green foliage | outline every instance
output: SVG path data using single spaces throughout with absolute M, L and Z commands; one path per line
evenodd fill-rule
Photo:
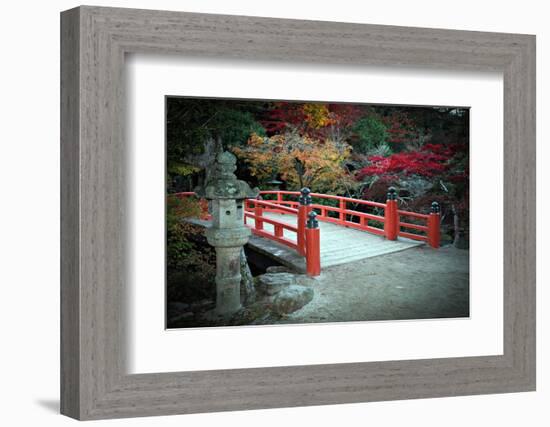
M 215 292 L 215 250 L 209 246 L 204 235 L 204 228 L 183 222 L 174 222 L 167 228 L 167 301 L 178 301 L 192 303 L 205 298 L 213 299 Z
M 173 269 L 181 269 L 186 268 L 189 264 L 190 259 L 189 252 L 193 247 L 193 245 L 187 238 L 187 230 L 188 232 L 187 224 L 176 222 L 170 222 L 167 232 L 167 267 Z
M 381 146 L 385 143 L 388 137 L 386 126 L 379 118 L 374 115 L 367 115 L 358 120 L 353 127 L 353 131 L 355 136 L 353 145 L 358 153 L 363 153 Z
M 256 121 L 251 113 L 232 109 L 224 109 L 219 111 L 213 127 L 213 131 L 222 141 L 225 147 L 237 145 L 244 145 L 250 136 L 254 133 L 261 136 L 265 136 L 265 129 Z
M 170 162 L 168 165 L 168 173 L 171 175 L 186 176 L 197 172 L 201 169 L 190 164 L 175 162 Z
M 202 210 L 199 202 L 196 198 L 188 197 L 180 199 L 170 196 L 167 206 L 166 260 L 168 273 L 168 281 L 169 301 L 187 301 L 205 297 L 204 291 L 212 288 L 215 276 L 215 253 L 213 248 L 209 246 L 204 235 L 204 229 L 181 220 L 186 217 L 198 217 Z
M 365 154 L 368 156 L 376 156 L 387 157 L 394 153 L 393 152 L 393 151 L 389 145 L 385 142 L 378 145 L 378 146 L 368 150 Z
M 170 228 L 180 223 L 182 218 L 199 218 L 202 214 L 202 208 L 199 200 L 195 197 L 184 197 L 180 198 L 173 195 L 169 195 L 167 201 L 167 210 L 166 214 L 168 231 L 170 231 Z
M 255 120 L 254 113 L 263 104 L 254 102 L 240 103 L 235 101 L 191 98 L 168 98 L 167 103 L 167 156 L 169 165 L 184 163 L 187 156 L 192 155 L 199 155 L 204 152 L 205 142 L 209 139 L 219 140 L 226 146 L 240 145 L 245 144 L 251 134 L 256 133 L 260 135 L 265 135 L 265 129 Z

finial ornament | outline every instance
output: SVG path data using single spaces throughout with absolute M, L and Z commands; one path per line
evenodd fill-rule
M 387 200 L 395 200 L 397 199 L 397 195 L 395 187 L 391 186 L 392 187 L 389 187 L 387 195 Z
M 315 211 L 311 211 L 308 215 L 307 228 L 314 229 L 314 228 L 318 228 L 319 224 L 317 219 L 316 218 L 317 214 Z
M 310 195 L 311 191 L 309 188 L 305 187 L 300 190 L 301 194 L 299 198 L 299 203 L 302 205 L 310 205 L 312 201 L 312 199 Z

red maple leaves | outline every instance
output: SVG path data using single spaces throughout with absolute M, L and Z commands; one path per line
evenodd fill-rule
M 431 177 L 442 174 L 450 169 L 451 160 L 459 148 L 451 145 L 435 144 L 425 144 L 420 151 L 400 152 L 387 157 L 379 156 L 370 156 L 367 160 L 371 163 L 360 170 L 357 174 L 357 178 L 361 179 L 367 176 L 382 175 L 394 175 L 398 174 L 409 175 L 417 175 L 425 177 Z M 465 173 L 463 177 L 468 177 Z

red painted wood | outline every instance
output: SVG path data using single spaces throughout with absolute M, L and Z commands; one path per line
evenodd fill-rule
M 384 227 L 385 235 L 388 240 L 396 240 L 398 233 L 398 225 L 397 202 L 396 200 L 387 200 L 386 204 L 384 222 Z
M 264 230 L 258 230 L 253 228 L 252 231 L 253 234 L 275 241 L 291 248 L 297 251 L 297 244 L 291 240 L 287 238 L 283 237 L 278 237 L 272 234 L 267 232 Z
M 423 214 L 407 211 L 399 210 L 397 211 L 400 216 L 407 216 L 420 219 L 424 219 L 427 220 L 429 216 L 430 215 L 424 214 Z
M 260 206 L 263 208 L 271 208 L 271 209 L 287 213 L 297 214 L 298 210 L 293 208 L 287 207 L 286 206 L 271 202 L 262 200 L 253 199 L 249 199 L 250 203 L 256 206 Z
M 313 277 L 320 275 L 321 270 L 320 255 L 320 228 L 306 228 L 306 270 L 308 275 Z
M 357 199 L 341 196 L 329 195 L 318 193 L 312 193 L 309 195 L 313 198 L 317 198 L 337 200 L 343 200 L 347 202 L 361 204 L 381 208 L 385 208 L 385 203 L 376 202 L 367 200 Z M 268 190 L 266 191 L 260 191 L 260 194 L 276 194 L 298 196 L 301 194 L 297 191 L 288 191 Z
M 244 200 L 244 223 L 251 228 L 254 234 L 278 242 L 295 250 L 306 258 L 307 270 L 309 275 L 320 275 L 320 228 L 310 229 L 306 227 L 307 215 L 312 209 L 316 209 L 319 213 L 317 220 L 338 224 L 342 226 L 362 230 L 394 240 L 399 236 L 415 240 L 427 242 L 431 247 L 436 248 L 440 246 L 440 216 L 438 212 L 429 215 L 399 210 L 396 200 L 388 200 L 384 203 L 375 202 L 339 196 L 311 193 L 311 198 L 338 200 L 338 207 L 316 204 L 305 206 L 300 205 L 296 200 L 285 200 L 284 196 L 300 197 L 300 191 L 284 191 L 271 190 L 259 192 L 265 195 L 269 194 L 276 195 L 276 200 L 272 201 L 253 199 Z M 264 216 L 264 212 L 273 212 L 281 214 L 297 215 L 297 227 Z M 348 209 L 347 203 L 383 209 L 384 216 Z M 400 217 L 408 217 L 426 221 L 427 225 L 421 225 L 400 221 Z M 288 230 L 297 234 L 296 242 L 284 237 L 284 230 Z M 173 193 L 173 196 L 182 197 L 195 196 L 194 192 Z M 400 230 L 401 228 L 418 230 L 426 233 L 426 235 L 416 234 Z M 268 223 L 274 226 L 273 234 L 263 228 L 264 223 Z M 383 224 L 383 229 L 370 225 L 368 221 L 376 221 Z M 255 226 L 251 227 L 247 223 L 247 218 L 254 218 Z M 329 216 L 329 212 L 335 212 L 339 216 L 335 217 Z M 353 222 L 357 217 L 360 222 Z
M 268 223 L 273 225 L 283 227 L 281 228 L 297 233 L 299 229 L 295 226 L 269 218 L 264 216 L 258 217 L 255 214 L 246 212 L 245 215 L 246 218 L 252 218 L 256 221 L 258 219 L 259 219 L 264 223 Z
M 263 223 L 262 219 L 263 213 L 263 208 L 261 204 L 256 203 L 254 208 L 255 216 L 255 229 L 258 230 L 263 230 Z
M 433 248 L 439 248 L 440 244 L 440 213 L 430 213 L 428 221 L 428 241 L 429 245 Z
M 416 224 L 400 222 L 398 223 L 399 227 L 400 227 L 418 230 L 428 232 L 428 228 L 429 227 Z
M 411 233 L 401 231 L 397 234 L 401 237 L 409 238 L 409 239 L 427 242 L 428 241 L 428 237 L 427 236 L 419 235 Z
M 298 251 L 304 257 L 306 253 L 306 226 L 307 216 L 311 208 L 305 205 L 299 205 L 298 210 L 298 217 L 297 219 L 298 231 L 297 235 Z
M 339 219 L 341 224 L 343 224 L 345 223 L 347 218 L 346 213 L 347 213 L 346 206 L 346 200 L 344 199 L 340 199 L 339 202 Z

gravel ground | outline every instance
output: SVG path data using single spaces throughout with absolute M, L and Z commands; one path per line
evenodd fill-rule
M 275 323 L 296 323 L 383 320 L 469 317 L 469 251 L 457 249 L 451 246 L 444 247 L 437 250 L 422 246 L 404 251 L 367 259 L 363 261 L 331 267 L 323 270 L 322 275 L 314 279 L 302 277 L 300 283 L 314 288 L 315 296 L 309 304 Z

